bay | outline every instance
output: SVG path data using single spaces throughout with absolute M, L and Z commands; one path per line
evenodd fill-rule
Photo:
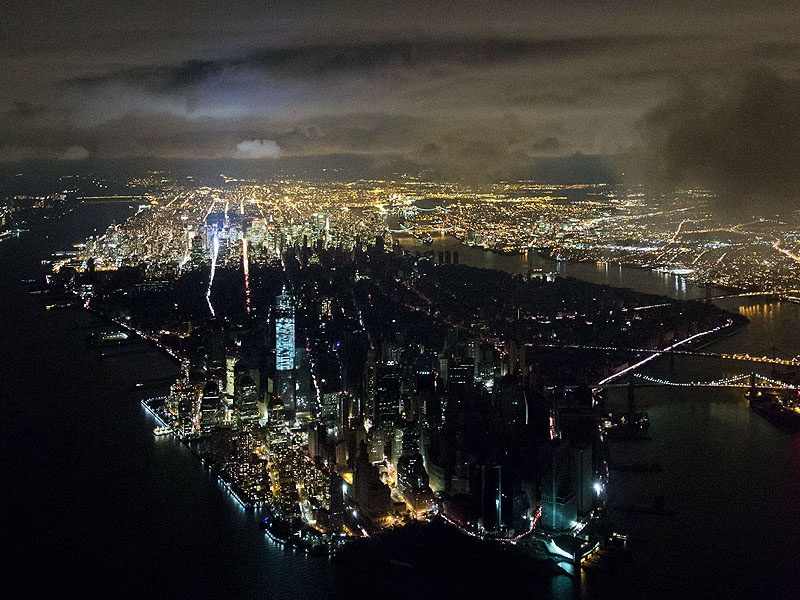
M 152 436 L 153 418 L 140 406 L 134 383 L 171 377 L 177 368 L 166 356 L 143 344 L 137 352 L 99 360 L 85 342 L 86 333 L 102 322 L 95 316 L 79 310 L 47 311 L 20 281 L 41 271 L 39 260 L 128 215 L 134 208 L 123 205 L 91 205 L 0 245 L 0 399 L 3 409 L 0 450 L 5 479 L 2 495 L 2 538 L 8 551 L 2 568 L 23 597 L 104 595 L 117 598 L 156 594 L 160 597 L 330 598 L 408 592 L 421 597 L 443 597 L 460 586 L 432 573 L 409 573 L 399 569 L 386 573 L 345 572 L 329 561 L 284 551 L 265 538 L 257 525 L 257 515 L 245 513 L 189 451 L 173 439 Z M 783 433 L 750 411 L 740 391 L 715 389 L 641 388 L 636 402 L 651 415 L 651 441 L 613 445 L 612 454 L 619 462 L 658 461 L 664 471 L 650 474 L 614 473 L 608 491 L 617 501 L 650 503 L 660 495 L 675 517 L 616 516 L 620 529 L 635 538 L 631 556 L 609 571 L 585 572 L 577 583 L 564 576 L 518 592 L 517 597 L 655 598 L 690 597 L 797 598 L 795 576 L 800 566 L 795 550 L 800 542 L 800 437 Z M 521 273 L 533 268 L 678 298 L 703 298 L 707 292 L 674 276 L 614 265 L 559 263 L 538 257 L 499 256 L 446 239 L 436 240 L 430 249 L 458 251 L 460 263 Z M 715 301 L 750 318 L 751 325 L 707 348 L 711 351 L 763 353 L 773 345 L 788 353 L 799 354 L 800 305 L 733 299 Z M 759 366 L 680 356 L 672 370 L 666 360 L 650 363 L 647 374 L 677 380 L 714 379 Z M 623 404 L 622 392 L 608 396 L 611 407 Z

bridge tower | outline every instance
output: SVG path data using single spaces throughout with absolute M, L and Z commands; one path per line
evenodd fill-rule
M 772 368 L 771 373 L 773 378 L 777 377 L 778 373 L 777 367 L 776 363 L 777 349 L 774 345 L 772 348 L 771 346 L 772 354 Z
M 635 411 L 635 398 L 634 389 L 635 385 L 634 382 L 634 378 L 632 375 L 629 379 L 628 387 L 627 402 L 627 413 L 632 416 Z

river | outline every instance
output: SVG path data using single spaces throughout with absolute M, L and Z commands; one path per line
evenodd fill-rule
M 19 281 L 40 271 L 39 260 L 131 213 L 129 206 L 86 205 L 59 221 L 47 223 L 0 245 L 0 329 L 2 336 L 0 398 L 4 404 L 0 448 L 4 468 L 2 538 L 6 549 L 3 569 L 30 598 L 56 592 L 59 597 L 137 597 L 328 598 L 399 595 L 401 589 L 420 598 L 446 596 L 450 583 L 431 574 L 342 572 L 333 562 L 283 551 L 263 536 L 253 514 L 245 513 L 187 449 L 173 439 L 153 437 L 154 420 L 140 405 L 133 383 L 172 376 L 177 368 L 167 357 L 142 343 L 140 351 L 99 360 L 85 342 L 86 333 L 99 323 L 98 317 L 78 310 L 46 311 Z M 780 432 L 750 411 L 740 391 L 642 388 L 636 401 L 651 414 L 651 441 L 614 444 L 611 455 L 620 462 L 655 460 L 664 471 L 646 474 L 614 473 L 608 493 L 617 501 L 650 503 L 661 495 L 675 517 L 615 515 L 620 528 L 634 537 L 634 552 L 613 570 L 585 574 L 577 586 L 564 576 L 518 592 L 520 598 L 640 598 L 713 597 L 797 598 L 800 537 L 800 438 Z M 458 250 L 460 263 L 525 273 L 529 266 L 593 281 L 678 297 L 705 297 L 705 290 L 649 271 L 616 266 L 558 263 L 538 257 L 502 256 L 461 246 L 447 237 L 424 249 Z M 772 346 L 798 354 L 799 304 L 726 301 L 726 307 L 745 312 L 752 324 L 708 349 L 756 352 Z M 672 373 L 666 360 L 648 364 L 648 373 L 682 380 L 707 379 L 742 371 L 743 365 L 679 356 Z M 612 394 L 610 404 L 623 402 Z
M 608 493 L 611 500 L 622 505 L 652 505 L 662 496 L 665 509 L 675 511 L 674 517 L 612 511 L 611 518 L 618 530 L 633 537 L 631 557 L 610 569 L 584 572 L 574 593 L 577 598 L 800 598 L 800 434 L 786 434 L 750 410 L 742 390 L 716 388 L 644 387 L 636 391 L 637 406 L 650 414 L 650 440 L 642 442 L 611 442 L 611 460 L 620 463 L 658 463 L 663 471 L 651 473 L 612 472 Z M 499 255 L 463 245 L 450 236 L 441 236 L 425 247 L 409 236 L 399 240 L 410 252 L 432 250 L 437 261 L 439 251 L 459 252 L 459 264 L 523 274 L 538 269 L 577 279 L 681 299 L 706 298 L 706 288 L 689 283 L 682 277 L 617 264 L 573 263 L 551 260 L 535 254 Z M 745 315 L 751 322 L 741 330 L 704 348 L 710 352 L 771 356 L 773 346 L 784 356 L 800 356 L 800 304 L 789 302 L 765 302 L 757 298 L 728 298 L 713 301 L 720 307 Z M 753 370 L 770 376 L 771 365 L 678 355 L 673 368 L 666 358 L 653 361 L 642 370 L 646 375 L 679 382 L 710 381 Z M 621 409 L 627 400 L 627 390 L 619 389 L 608 392 L 608 409 Z
M 92 328 L 102 324 L 97 316 L 75 309 L 46 311 L 19 281 L 40 271 L 39 260 L 132 213 L 127 205 L 84 206 L 57 223 L 52 222 L 0 245 L 0 329 L 3 341 L 0 386 L 3 410 L 0 440 L 4 478 L 2 501 L 3 571 L 17 582 L 12 588 L 24 593 L 23 597 L 149 597 L 295 598 L 308 596 L 312 586 L 331 590 L 331 568 L 326 561 L 288 553 L 264 537 L 251 514 L 245 513 L 185 447 L 171 437 L 153 437 L 155 422 L 140 404 L 134 383 L 175 376 L 176 364 L 143 342 L 99 361 L 85 339 Z M 165 393 L 166 389 L 148 389 L 149 394 Z

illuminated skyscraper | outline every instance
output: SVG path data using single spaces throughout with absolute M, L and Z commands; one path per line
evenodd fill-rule
M 282 294 L 276 297 L 276 316 L 275 320 L 276 332 L 276 376 L 277 390 L 285 409 L 293 414 L 295 409 L 294 400 L 294 376 L 293 378 L 295 347 L 295 314 L 291 296 L 287 294 L 284 287 Z
M 291 298 L 284 289 L 282 294 L 276 297 L 276 371 L 291 371 L 294 367 L 294 346 L 295 342 L 294 319 L 294 308 Z

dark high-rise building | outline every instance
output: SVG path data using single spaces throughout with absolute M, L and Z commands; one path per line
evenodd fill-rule
M 303 416 L 310 416 L 317 412 L 312 391 L 309 352 L 305 347 L 295 348 L 294 374 L 295 384 L 295 404 L 298 415 Z
M 605 471 L 600 456 L 600 434 L 599 415 L 588 387 L 582 386 L 575 390 L 571 401 L 567 406 L 559 407 L 559 416 L 558 420 L 562 439 L 568 442 L 572 450 L 573 472 L 573 488 L 576 494 L 576 509 L 579 514 L 587 514 L 601 503 L 598 491 L 602 479 L 601 474 Z
M 221 401 L 218 383 L 213 380 L 206 383 L 204 388 L 200 408 L 200 426 L 203 431 L 208 431 L 220 422 L 220 417 L 222 412 Z
M 472 397 L 475 388 L 474 375 L 474 366 L 472 362 L 460 361 L 449 359 L 447 369 L 447 396 L 451 406 L 455 407 L 468 401 Z
M 393 424 L 399 413 L 401 400 L 402 367 L 395 365 L 378 365 L 376 369 L 375 382 L 375 393 L 373 409 L 373 423 L 378 426 Z
M 238 422 L 257 419 L 259 415 L 258 402 L 260 395 L 259 387 L 249 374 L 241 374 L 237 379 L 235 384 L 234 401 L 234 412 Z
M 224 368 L 226 363 L 226 332 L 219 329 L 215 329 L 209 333 L 208 339 L 207 360 L 209 369 L 215 369 Z
M 479 486 L 475 484 L 477 498 L 480 508 L 480 524 L 486 531 L 499 531 L 503 525 L 503 511 L 502 470 L 501 465 L 489 465 L 481 464 L 476 466 L 475 471 L 478 476 Z
M 377 468 L 369 461 L 366 443 L 361 443 L 356 457 L 354 467 L 354 483 L 352 490 L 359 507 L 369 518 L 376 519 L 391 513 L 392 503 L 389 487 L 382 482 Z
M 547 528 L 558 531 L 565 531 L 573 528 L 577 517 L 576 495 L 574 487 L 574 454 L 568 442 L 558 439 L 553 439 L 546 445 L 544 454 L 545 458 L 541 497 L 542 511 L 542 524 Z
M 418 452 L 400 457 L 397 462 L 397 478 L 400 491 L 407 502 L 415 512 L 425 512 L 431 510 L 434 505 L 434 497 L 428 483 L 428 477 L 423 464 L 423 458 Z
M 171 410 L 176 418 L 178 426 L 178 434 L 183 437 L 193 435 L 197 430 L 200 403 L 198 394 L 193 385 L 189 384 L 188 381 L 180 381 L 172 386 L 170 392 L 170 400 Z

